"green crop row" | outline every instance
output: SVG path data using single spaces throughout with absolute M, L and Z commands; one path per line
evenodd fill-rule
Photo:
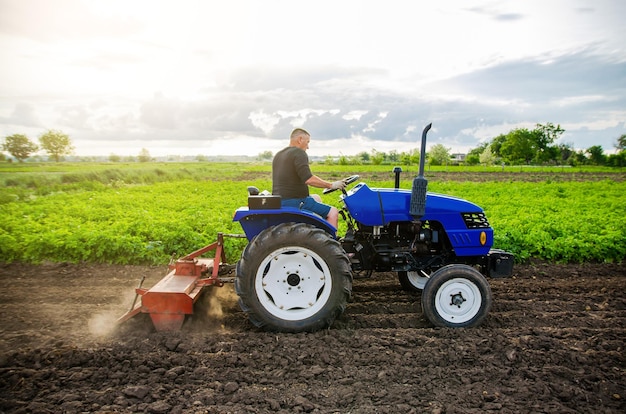
M 0 190 L 0 262 L 32 262 L 51 261 L 119 263 L 166 263 L 172 255 L 182 256 L 214 241 L 217 233 L 242 233 L 239 224 L 232 221 L 233 212 L 247 201 L 246 187 L 253 184 L 261 189 L 271 189 L 268 165 L 262 165 L 208 164 L 203 166 L 155 166 L 112 169 L 108 166 L 87 171 L 72 171 L 0 173 L 5 185 Z M 514 253 L 519 261 L 535 258 L 561 262 L 606 261 L 622 261 L 626 256 L 626 231 L 623 222 L 626 212 L 626 182 L 605 180 L 590 182 L 559 181 L 541 182 L 429 182 L 429 190 L 465 198 L 483 207 L 495 231 L 495 246 Z M 366 181 L 372 187 L 393 187 L 393 181 L 389 172 L 371 170 Z M 225 242 L 229 262 L 237 261 L 246 240 L 227 238 Z M 347 169 L 323 172 L 325 178 L 349 176 Z M 336 193 L 322 197 L 326 202 L 341 207 Z M 410 188 L 412 182 L 404 177 L 401 187 Z M 340 221 L 339 233 L 345 232 L 345 224 Z
M 0 225 L 0 254 L 4 261 L 38 262 L 43 260 L 81 262 L 138 263 L 164 263 L 172 255 L 184 255 L 214 241 L 217 232 L 241 233 L 240 225 L 232 222 L 232 216 L 236 207 L 246 204 L 246 185 L 241 182 L 208 182 L 178 181 L 138 186 L 127 186 L 123 188 L 108 187 L 80 192 L 59 192 L 43 196 L 32 196 L 27 199 L 0 205 L 3 219 Z

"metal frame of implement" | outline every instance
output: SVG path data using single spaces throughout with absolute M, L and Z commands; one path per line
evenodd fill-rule
M 225 264 L 224 237 L 246 237 L 243 235 L 217 233 L 217 241 L 185 256 L 168 265 L 170 272 L 150 289 L 141 288 L 144 278 L 135 290 L 135 299 L 129 311 L 117 320 L 118 325 L 140 313 L 149 313 L 156 331 L 174 331 L 181 330 L 186 314 L 193 314 L 193 305 L 199 297 L 203 288 L 209 286 L 224 286 L 224 280 L 219 278 L 220 265 Z M 215 249 L 214 258 L 200 258 L 199 256 Z M 137 302 L 138 297 L 142 299 Z

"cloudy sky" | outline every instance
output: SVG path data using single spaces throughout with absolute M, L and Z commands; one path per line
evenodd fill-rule
M 515 128 L 534 128 L 537 123 L 559 123 L 566 131 L 560 141 L 583 150 L 595 144 L 612 151 L 617 138 L 626 132 L 626 2 L 618 0 L 535 0 L 515 1 L 485 0 L 412 1 L 322 0 L 311 1 L 175 0 L 0 0 L 0 139 L 19 132 L 35 141 L 47 129 L 61 130 L 71 137 L 78 155 L 137 155 L 143 147 L 153 155 L 256 155 L 267 150 L 275 152 L 286 145 L 288 134 L 295 127 L 304 127 L 312 133 L 309 155 L 350 155 L 365 151 L 406 151 L 417 148 L 423 125 L 433 122 L 428 145 L 441 143 L 455 152 L 464 152 Z

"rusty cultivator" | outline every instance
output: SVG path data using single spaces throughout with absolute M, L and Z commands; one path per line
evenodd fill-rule
M 225 282 L 232 282 L 233 278 L 225 279 L 219 277 L 224 270 L 222 266 L 229 267 L 225 264 L 224 237 L 246 237 L 242 235 L 217 233 L 217 241 L 174 261 L 169 264 L 169 273 L 151 288 L 147 289 L 142 287 L 144 277 L 135 290 L 136 294 L 130 310 L 117 320 L 118 324 L 126 321 L 139 313 L 148 313 L 157 331 L 175 331 L 180 330 L 187 315 L 193 314 L 194 304 L 205 287 L 212 286 L 222 287 Z M 205 258 L 199 257 L 211 251 L 215 251 L 214 258 Z

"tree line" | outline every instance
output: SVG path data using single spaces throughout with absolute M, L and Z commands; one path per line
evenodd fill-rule
M 606 155 L 602 146 L 595 145 L 583 150 L 576 151 L 571 143 L 554 144 L 565 131 L 561 126 L 548 123 L 544 124 L 537 124 L 534 129 L 521 128 L 515 129 L 506 134 L 502 134 L 470 151 L 466 158 L 466 162 L 471 164 L 500 162 L 510 165 L 569 165 L 573 166 L 586 165 L 597 165 L 619 167 L 626 167 L 626 134 L 621 135 L 617 140 L 615 146 L 618 153 Z
M 40 149 L 44 151 L 53 159 L 58 162 L 66 155 L 70 155 L 74 149 L 70 137 L 66 134 L 57 130 L 48 130 L 38 137 L 40 145 L 35 144 L 25 134 L 15 134 L 5 137 L 4 141 L 2 145 L 2 149 L 10 154 L 20 162 L 22 162 Z
M 7 152 L 21 163 L 37 151 L 42 150 L 47 153 L 50 158 L 57 162 L 61 161 L 64 157 L 73 154 L 74 148 L 72 141 L 69 136 L 61 131 L 55 130 L 48 130 L 39 136 L 39 145 L 30 140 L 25 134 L 15 134 L 5 137 L 4 141 L 1 146 L 2 150 Z M 142 148 L 137 157 L 131 156 L 127 157 L 123 157 L 113 154 L 108 157 L 110 162 L 131 161 L 148 162 L 154 160 L 147 149 Z M 4 154 L 0 153 L 0 160 L 4 160 Z
M 515 129 L 506 134 L 502 134 L 472 149 L 466 154 L 451 154 L 450 149 L 441 144 L 432 146 L 426 155 L 429 165 L 436 165 L 568 165 L 573 166 L 592 165 L 618 167 L 626 167 L 626 134 L 621 135 L 617 140 L 615 146 L 617 153 L 606 155 L 601 145 L 592 146 L 584 150 L 575 150 L 572 144 L 554 144 L 565 131 L 561 126 L 548 123 L 546 124 L 536 124 L 535 129 L 519 128 Z M 345 165 L 356 164 L 396 164 L 411 165 L 419 163 L 420 155 L 417 149 L 407 152 L 391 151 L 387 153 L 374 150 L 370 153 L 364 152 L 351 156 L 327 157 L 324 163 Z M 260 159 L 271 158 L 271 152 L 259 154 Z
M 616 154 L 606 155 L 601 145 L 595 145 L 583 150 L 576 151 L 571 144 L 554 144 L 565 131 L 561 126 L 549 123 L 536 125 L 535 129 L 521 128 L 514 129 L 506 134 L 502 134 L 472 149 L 462 158 L 450 155 L 450 149 L 441 144 L 432 145 L 426 156 L 430 165 L 450 165 L 454 164 L 477 165 L 492 165 L 496 164 L 515 165 L 569 165 L 573 166 L 592 165 L 619 167 L 626 167 L 626 134 L 622 134 L 615 142 Z M 2 148 L 21 163 L 40 149 L 46 152 L 50 158 L 58 162 L 65 156 L 73 153 L 74 148 L 69 135 L 57 130 L 48 130 L 39 136 L 39 146 L 23 134 L 15 134 L 5 137 Z M 374 150 L 370 152 L 362 152 L 353 156 L 326 157 L 325 163 L 345 165 L 356 164 L 392 164 L 413 165 L 419 163 L 420 156 L 418 148 L 408 152 L 391 151 L 387 153 Z M 140 163 L 153 160 L 148 150 L 143 148 L 137 158 Z M 266 151 L 258 155 L 258 160 L 272 160 L 272 151 Z M 110 161 L 120 161 L 121 157 L 111 154 Z M 0 160 L 4 158 L 4 154 L 0 154 Z M 203 161 L 200 155 L 198 160 Z

